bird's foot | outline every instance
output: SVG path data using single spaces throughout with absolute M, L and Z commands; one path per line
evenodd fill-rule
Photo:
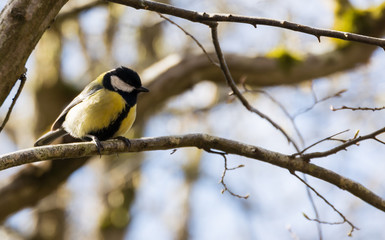
M 101 157 L 101 150 L 105 149 L 104 148 L 103 146 L 97 137 L 92 135 L 86 135 L 85 138 L 85 140 L 90 140 L 96 145 L 97 149 L 98 152 L 100 157 Z
M 118 136 L 114 138 L 117 139 L 118 139 L 124 142 L 124 143 L 129 149 L 131 147 L 131 143 L 129 139 L 125 137 L 121 136 Z

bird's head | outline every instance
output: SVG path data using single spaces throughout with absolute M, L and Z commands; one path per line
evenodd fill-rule
M 112 70 L 106 73 L 103 79 L 103 84 L 105 88 L 109 90 L 118 92 L 118 93 L 126 95 L 127 94 L 131 94 L 136 95 L 141 92 L 149 92 L 149 90 L 141 85 L 141 80 L 138 74 L 134 71 L 128 68 L 122 66 Z

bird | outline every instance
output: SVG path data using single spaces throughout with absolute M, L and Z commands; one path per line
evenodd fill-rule
M 82 92 L 67 105 L 52 125 L 51 130 L 42 136 L 35 142 L 34 147 L 39 146 L 48 145 L 58 138 L 69 135 L 76 139 L 84 141 L 93 141 L 97 148 L 99 155 L 103 147 L 100 142 L 108 139 L 115 138 L 123 140 L 127 146 L 130 146 L 130 141 L 124 137 L 131 128 L 135 120 L 136 116 L 137 97 L 140 92 L 150 92 L 147 88 L 143 87 L 139 75 L 133 70 L 127 67 L 121 66 L 100 75 L 93 81 L 86 86 Z

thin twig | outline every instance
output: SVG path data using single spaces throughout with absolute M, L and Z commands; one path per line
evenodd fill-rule
M 317 104 L 325 101 L 332 98 L 339 97 L 345 92 L 348 90 L 344 89 L 343 89 L 331 95 L 325 97 L 321 99 L 318 99 L 314 91 L 311 92 L 313 92 L 312 96 L 313 94 L 314 103 L 312 105 L 305 109 L 297 113 L 292 117 L 295 118 L 300 115 L 305 113 L 313 109 Z
M 376 137 L 381 134 L 385 132 L 385 127 L 363 136 L 360 136 L 347 141 L 344 143 L 336 147 L 323 152 L 316 152 L 305 154 L 302 155 L 301 158 L 306 159 L 311 159 L 325 157 L 336 153 L 343 150 L 346 150 L 346 148 L 352 146 L 352 145 L 356 145 L 360 142 L 364 140 L 373 139 L 379 142 L 384 144 L 384 142 L 378 140 Z
M 300 152 L 293 155 L 294 156 L 298 155 L 302 155 L 304 152 L 313 147 L 325 141 L 330 140 L 334 140 L 333 137 L 334 137 L 341 134 L 346 132 L 350 130 L 348 129 L 343 131 L 342 131 L 325 138 L 318 141 L 305 148 Z
M 265 18 L 253 17 L 231 14 L 226 14 L 199 12 L 178 8 L 174 6 L 157 2 L 146 0 L 108 0 L 110 1 L 132 7 L 138 9 L 144 9 L 149 11 L 153 11 L 178 17 L 195 22 L 199 22 L 208 25 L 212 23 L 223 22 L 228 22 L 245 23 L 250 24 L 255 27 L 258 25 L 264 25 L 282 28 L 304 33 L 313 35 L 320 41 L 320 36 L 340 39 L 349 41 L 353 41 L 378 46 L 385 49 L 385 39 L 367 36 L 359 34 L 316 28 L 287 21 L 283 21 Z
M 319 218 L 318 217 L 314 218 L 311 218 L 304 213 L 303 214 L 303 215 L 307 220 L 316 222 L 321 224 L 334 225 L 340 225 L 345 223 L 345 221 L 344 220 L 337 222 L 331 222 L 319 220 Z
M 244 81 L 243 80 L 242 85 L 243 87 L 245 92 L 255 92 L 263 94 L 269 98 L 272 102 L 276 104 L 290 121 L 291 122 L 294 129 L 294 130 L 299 138 L 301 145 L 304 145 L 304 139 L 298 127 L 295 122 L 295 120 L 283 105 L 270 94 L 266 91 L 261 89 L 251 89 L 247 87 Z
M 220 67 L 220 65 L 216 62 L 212 58 L 208 53 L 203 46 L 193 35 L 188 32 L 182 27 L 178 24 L 173 21 L 162 14 L 160 13 L 158 13 L 160 17 L 164 19 L 172 24 L 176 26 L 181 30 L 195 42 L 201 49 L 207 57 L 210 62 L 214 65 L 218 67 Z
M 279 131 L 285 136 L 288 141 L 288 142 L 292 143 L 297 152 L 299 152 L 299 148 L 294 140 L 286 133 L 282 127 L 281 127 L 266 115 L 261 112 L 252 106 L 250 104 L 242 94 L 238 88 L 237 87 L 232 77 L 229 69 L 227 65 L 219 43 L 217 29 L 217 25 L 212 25 L 211 28 L 212 38 L 216 53 L 217 53 L 218 58 L 220 65 L 220 67 L 229 86 L 233 92 L 241 102 L 246 109 L 256 114 L 262 118 L 266 120 Z
M 385 142 L 381 140 L 376 137 L 374 137 L 374 141 L 375 140 L 380 143 L 385 144 Z
M 331 95 L 325 97 L 321 99 L 318 99 L 314 91 L 313 87 L 311 88 L 312 92 L 313 100 L 314 101 L 312 105 L 301 111 L 293 115 L 290 114 L 282 104 L 267 92 L 265 90 L 259 89 L 251 89 L 246 86 L 246 84 L 245 80 L 242 81 L 242 85 L 243 87 L 245 92 L 254 92 L 261 93 L 268 97 L 272 102 L 276 104 L 291 122 L 293 126 L 294 130 L 298 136 L 300 140 L 302 145 L 304 144 L 303 136 L 300 132 L 298 127 L 295 122 L 296 118 L 300 115 L 305 113 L 311 110 L 318 104 L 332 98 L 342 96 L 340 95 L 348 90 L 345 89 L 341 90 Z M 305 149 L 301 151 L 302 154 L 305 150 Z
M 12 111 L 15 105 L 17 100 L 21 93 L 23 88 L 26 81 L 26 72 L 28 70 L 25 70 L 25 72 L 19 77 L 20 83 L 19 87 L 18 88 L 17 92 L 12 100 L 12 102 L 5 117 L 1 126 L 0 127 L 0 133 L 3 130 L 10 117 Z
M 227 187 L 227 185 L 224 180 L 227 172 L 229 170 L 234 170 L 243 167 L 243 165 L 240 165 L 236 167 L 230 168 L 227 167 L 227 161 L 226 152 L 223 152 L 215 151 L 209 148 L 206 149 L 204 148 L 205 151 L 210 153 L 217 154 L 222 156 L 224 160 L 224 169 L 222 174 L 221 179 L 219 183 L 222 184 L 223 188 L 221 192 L 222 194 L 226 192 L 226 191 L 230 193 L 233 196 L 238 198 L 247 199 L 249 198 L 249 194 L 245 195 L 240 195 L 233 192 Z
M 372 108 L 368 107 L 353 107 L 343 106 L 339 108 L 335 108 L 332 106 L 329 108 L 333 111 L 344 110 L 361 111 L 377 111 L 384 110 L 385 108 L 385 106 L 383 107 Z
M 355 230 L 359 230 L 359 228 L 358 228 L 343 215 L 339 210 L 335 208 L 333 204 L 332 204 L 324 197 L 319 193 L 311 186 L 305 181 L 296 174 L 294 173 L 292 173 L 293 175 L 303 183 L 310 189 L 320 198 L 328 205 L 338 214 L 339 214 L 342 219 L 344 224 L 345 222 L 350 225 L 351 229 L 349 233 L 348 232 L 348 236 L 352 236 L 353 231 Z M 319 221 L 319 223 L 323 223 L 323 221 Z M 329 224 L 331 224 L 330 222 Z

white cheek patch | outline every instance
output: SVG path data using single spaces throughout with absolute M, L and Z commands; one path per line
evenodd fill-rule
M 119 78 L 120 77 L 115 76 L 111 76 L 111 83 L 112 87 L 116 90 L 119 90 L 125 92 L 132 92 L 135 88 L 132 86 L 126 83 Z

